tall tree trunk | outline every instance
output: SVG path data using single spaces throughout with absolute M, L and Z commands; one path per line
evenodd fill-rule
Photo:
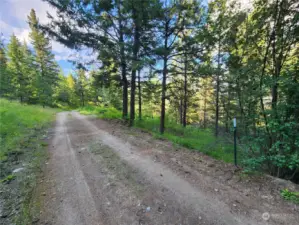
M 231 88 L 231 84 L 229 82 L 228 87 L 228 97 L 226 111 L 226 132 L 229 132 L 229 128 L 230 116 L 230 106 L 231 90 L 230 92 Z
M 270 46 L 272 38 L 271 39 L 272 33 L 273 32 L 269 33 L 269 37 L 265 52 L 265 54 L 263 58 L 263 64 L 260 78 L 259 87 L 260 95 L 260 99 L 261 111 L 264 119 L 266 131 L 268 135 L 269 139 L 269 148 L 273 147 L 272 146 L 272 135 L 269 128 L 268 123 L 268 119 L 265 110 L 263 95 L 263 91 L 264 77 L 266 69 L 266 67 L 268 56 Z
M 180 118 L 180 123 L 182 126 L 183 122 L 183 100 L 180 96 L 179 108 Z
M 134 125 L 135 115 L 135 101 L 136 81 L 136 74 L 138 65 L 138 60 L 139 44 L 140 46 L 139 39 L 140 38 L 139 23 L 137 13 L 135 8 L 133 8 L 133 15 L 135 28 L 134 30 L 134 34 L 133 53 L 133 60 L 131 82 L 131 93 L 130 112 L 130 117 L 129 126 L 133 126 Z
M 168 32 L 169 26 L 168 22 L 165 23 L 164 38 L 164 49 L 166 52 L 163 57 L 163 67 L 162 86 L 161 103 L 161 107 L 160 126 L 160 133 L 163 134 L 165 129 L 165 110 L 166 92 L 166 88 L 167 70 L 167 65 L 168 61 L 167 52 L 166 50 L 168 49 Z
M 165 109 L 166 87 L 167 69 L 167 57 L 165 56 L 163 60 L 163 69 L 162 86 L 161 104 L 161 109 L 160 126 L 160 133 L 163 134 L 165 129 Z M 167 39 L 166 42 L 167 44 Z
M 117 1 L 118 15 L 119 35 L 120 52 L 121 62 L 121 73 L 123 90 L 122 97 L 123 102 L 122 109 L 122 117 L 123 119 L 127 119 L 128 113 L 128 83 L 126 75 L 126 70 L 127 66 L 125 56 L 124 41 L 123 28 L 121 11 L 120 7 L 120 1 Z
M 139 108 L 138 106 L 139 114 L 139 120 L 143 119 L 142 118 L 142 103 L 141 88 L 141 83 L 140 70 L 138 70 L 138 104 Z
M 236 80 L 236 91 L 238 100 L 238 104 L 240 112 L 241 116 L 240 114 L 240 119 L 242 127 L 244 130 L 245 122 L 244 124 L 245 119 L 245 115 L 243 103 L 242 92 L 240 82 L 238 77 Z
M 135 115 L 135 98 L 136 82 L 136 69 L 132 69 L 131 80 L 131 92 L 130 109 L 130 117 L 129 126 L 133 126 L 134 125 Z
M 187 95 L 187 56 L 185 53 L 184 68 L 184 101 L 183 118 L 183 127 L 186 127 L 187 121 L 187 98 L 188 100 Z
M 128 113 L 128 83 L 126 75 L 126 65 L 125 61 L 122 61 L 122 80 L 123 90 L 123 94 L 122 99 L 123 97 L 122 115 L 123 119 L 127 119 Z
M 81 103 L 84 108 L 85 103 L 84 98 L 84 94 L 82 90 L 81 93 Z
M 204 130 L 207 126 L 207 120 L 206 115 L 207 117 L 206 113 L 207 115 L 207 100 L 206 95 L 205 93 L 204 102 L 204 121 L 203 122 Z
M 219 124 L 218 125 L 219 119 L 219 100 L 220 84 L 220 41 L 219 39 L 218 48 L 218 54 L 217 65 L 218 63 L 217 67 L 218 69 L 216 77 L 216 108 L 215 125 L 215 134 L 216 138 L 218 136 Z
M 278 81 L 280 70 L 280 65 L 279 60 L 280 62 L 280 57 L 277 58 L 276 53 L 277 55 L 276 44 L 277 40 L 276 39 L 276 35 L 280 35 L 284 36 L 282 32 L 280 32 L 281 28 L 281 5 L 279 0 L 276 1 L 276 2 L 274 14 L 274 25 L 272 35 L 272 57 L 274 69 L 272 78 L 274 80 L 271 92 L 272 96 L 271 106 L 274 113 L 275 118 L 277 118 L 277 110 L 278 90 Z M 280 53 L 279 56 L 283 56 Z

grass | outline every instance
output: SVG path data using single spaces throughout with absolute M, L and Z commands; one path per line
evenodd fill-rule
M 39 130 L 48 125 L 50 121 L 52 121 L 57 110 L 48 108 L 42 108 L 41 106 L 23 105 L 17 102 L 11 102 L 5 99 L 0 99 L 0 144 L 1 148 L 0 153 L 0 161 L 4 161 L 11 152 L 15 151 L 25 144 L 27 138 L 29 133 L 35 130 Z
M 32 202 L 34 189 L 36 188 L 38 176 L 42 170 L 47 154 L 45 150 L 47 142 L 43 140 L 47 135 L 46 130 L 54 119 L 57 109 L 46 108 L 36 105 L 23 105 L 14 101 L 11 102 L 5 99 L 0 99 L 0 143 L 1 147 L 0 152 L 0 184 L 1 200 L 4 200 L 2 213 L 4 213 L 11 224 L 32 224 L 33 210 Z M 24 168 L 22 171 L 12 174 L 12 171 L 17 168 Z
M 79 108 L 79 112 L 82 114 L 87 115 L 93 114 L 98 116 L 99 118 L 112 119 L 119 119 L 122 117 L 122 113 L 118 110 L 112 107 L 100 107 L 90 106 L 87 106 Z
M 160 121 L 159 118 L 145 117 L 141 120 L 135 120 L 135 127 L 137 127 L 152 133 L 154 137 L 162 139 L 166 139 L 171 141 L 176 144 L 183 146 L 190 149 L 202 152 L 216 159 L 231 163 L 233 160 L 233 145 L 221 138 L 215 138 L 211 130 L 197 128 L 199 127 L 189 126 L 185 127 L 185 128 L 171 120 L 167 119 L 165 125 L 166 129 L 164 134 L 162 136 L 159 132 L 159 125 Z M 95 114 L 100 118 L 117 119 L 121 119 L 121 112 L 120 112 L 114 108 L 108 107 L 102 107 L 89 106 L 79 109 L 80 113 L 85 114 Z
M 13 180 L 14 180 L 16 176 L 12 174 L 11 174 L 9 175 L 8 175 L 0 181 L 2 183 L 8 183 Z
M 294 192 L 287 190 L 289 189 L 285 189 L 281 191 L 281 196 L 286 200 L 293 202 L 297 204 L 299 204 L 299 192 Z

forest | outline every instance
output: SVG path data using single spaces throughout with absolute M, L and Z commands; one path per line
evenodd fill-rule
M 133 126 L 144 121 L 155 125 L 155 129 L 161 134 L 171 130 L 184 140 L 184 130 L 194 129 L 209 132 L 215 137 L 215 141 L 228 136 L 232 138 L 232 119 L 237 118 L 238 143 L 242 144 L 243 159 L 242 166 L 255 171 L 263 171 L 277 177 L 299 182 L 299 2 L 295 0 L 255 0 L 246 4 L 242 1 L 234 0 L 214 0 L 208 1 L 192 0 L 90 0 L 78 1 L 44 0 L 58 12 L 56 16 L 48 14 L 51 22 L 41 25 L 33 8 L 28 17 L 31 44 L 19 39 L 13 34 L 8 43 L 0 43 L 0 51 L 1 97 L 11 100 L 17 100 L 24 104 L 39 104 L 45 107 L 56 107 L 65 109 L 96 110 L 111 113 L 108 117 L 123 119 L 128 126 Z M 55 40 L 72 49 L 79 51 L 85 48 L 91 49 L 96 59 L 86 62 L 78 60 L 73 62 L 76 67 L 75 73 L 64 74 L 57 64 L 51 49 L 51 40 Z

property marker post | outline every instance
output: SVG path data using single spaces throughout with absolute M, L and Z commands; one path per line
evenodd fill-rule
M 237 165 L 237 146 L 236 139 L 237 139 L 236 135 L 237 127 L 236 118 L 233 119 L 234 134 L 234 163 L 236 167 Z

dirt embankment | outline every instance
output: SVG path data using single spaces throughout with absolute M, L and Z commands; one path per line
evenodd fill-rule
M 149 135 L 136 129 L 129 129 L 118 123 L 100 120 L 80 115 L 76 112 L 64 112 L 58 114 L 54 138 L 50 147 L 51 156 L 47 166 L 47 172 L 44 182 L 45 203 L 41 216 L 40 224 L 66 225 L 123 224 L 223 224 L 231 225 L 238 224 L 296 224 L 299 219 L 299 209 L 294 204 L 283 201 L 279 195 L 279 190 L 285 186 L 295 189 L 299 187 L 288 183 L 271 178 L 250 178 L 243 176 L 231 166 L 214 160 L 202 154 L 177 147 L 168 142 L 154 139 Z

